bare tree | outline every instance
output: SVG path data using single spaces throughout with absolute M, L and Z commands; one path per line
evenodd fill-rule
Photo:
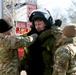
M 72 23 L 76 23 L 76 1 L 72 1 L 72 3 L 71 7 L 67 10 L 69 15 L 69 19 L 70 19 Z

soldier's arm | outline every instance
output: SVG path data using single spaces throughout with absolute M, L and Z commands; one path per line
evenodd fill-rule
M 49 29 L 43 32 L 39 35 L 38 39 L 41 41 L 48 37 L 52 35 L 55 35 L 53 36 L 57 39 L 55 40 L 59 40 L 62 33 L 62 29 L 60 27 L 56 26 L 52 26 L 51 29 Z
M 59 40 L 61 38 L 62 30 L 60 27 L 56 26 L 52 26 L 51 32 L 54 36 L 56 39 L 57 40 Z
M 46 38 L 50 36 L 51 34 L 52 36 L 51 31 L 51 29 L 49 29 L 41 33 L 38 37 L 39 40 L 42 41 Z
M 18 37 L 18 41 L 16 42 L 18 47 L 18 44 L 20 46 L 27 47 L 34 43 L 38 35 L 36 34 L 31 34 L 33 35 L 22 37 Z
M 70 55 L 70 51 L 69 53 L 68 48 L 60 47 L 60 49 L 59 47 L 55 53 L 54 60 L 53 73 L 52 75 L 66 75 L 67 70 L 69 65 Z
M 5 48 L 7 45 L 7 49 L 12 48 L 10 49 L 14 49 L 22 47 L 27 47 L 34 43 L 38 35 L 37 34 L 33 34 L 30 36 L 23 36 L 25 37 L 21 36 L 16 37 L 18 36 L 7 36 L 5 39 L 6 43 L 4 44 Z

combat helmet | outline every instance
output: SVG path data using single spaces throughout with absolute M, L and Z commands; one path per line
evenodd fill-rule
M 42 10 L 42 8 L 40 9 L 33 10 L 29 16 L 29 21 L 32 22 L 36 19 L 39 18 L 43 19 L 45 23 L 48 23 L 49 25 L 53 25 L 53 19 L 50 13 L 47 9 L 43 8 Z

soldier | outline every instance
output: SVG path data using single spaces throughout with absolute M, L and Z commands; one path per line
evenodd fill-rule
M 72 25 L 68 25 L 64 27 L 62 35 L 62 41 L 60 42 L 60 46 L 56 51 L 54 56 L 54 60 L 53 73 L 52 75 L 76 75 L 76 24 L 70 24 Z
M 31 26 L 32 30 L 27 34 L 30 35 L 34 33 L 37 33 L 38 35 L 38 37 L 34 43 L 27 48 L 28 49 L 29 49 L 27 54 L 25 49 L 24 51 L 24 55 L 21 57 L 20 61 L 21 59 L 21 65 L 23 70 L 24 68 L 27 72 L 27 75 L 51 75 L 52 69 L 53 59 L 52 61 L 54 51 L 56 50 L 56 46 L 55 45 L 56 39 L 53 34 L 55 33 L 58 34 L 58 33 L 61 34 L 61 33 L 58 28 L 57 30 L 57 28 L 56 25 L 54 28 L 53 20 L 49 12 L 45 9 L 36 9 L 38 10 L 34 10 L 31 14 L 29 18 L 29 19 L 32 23 L 32 28 Z
M 30 36 L 25 35 L 19 36 L 18 37 L 14 35 L 15 36 L 11 35 L 12 29 L 13 28 L 6 20 L 2 19 L 0 19 L 0 75 L 19 75 L 19 65 L 18 54 L 17 49 L 20 47 L 25 47 L 26 46 L 27 47 L 33 43 L 37 37 L 37 34 L 34 34 Z

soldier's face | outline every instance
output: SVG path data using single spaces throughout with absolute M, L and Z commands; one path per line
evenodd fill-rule
M 10 35 L 11 35 L 11 29 L 5 32 L 3 32 L 3 34 Z
M 16 35 L 15 32 L 15 28 L 12 28 L 10 31 L 10 35 Z
M 38 32 L 44 30 L 45 28 L 45 24 L 43 20 L 36 20 L 34 21 L 35 27 Z
M 13 33 L 12 29 L 9 30 L 5 32 L 3 32 L 3 34 L 10 35 L 14 34 Z

